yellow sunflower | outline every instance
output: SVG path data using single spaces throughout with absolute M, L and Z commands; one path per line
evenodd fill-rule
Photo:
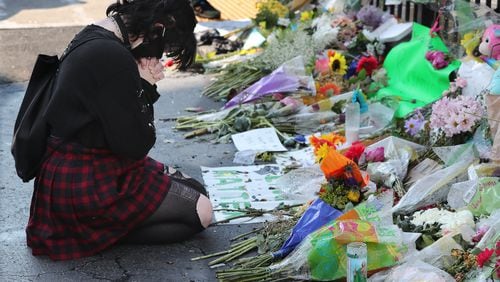
M 338 52 L 334 52 L 336 53 L 334 55 L 329 57 L 330 67 L 333 73 L 342 75 L 346 74 L 347 68 L 346 60 L 344 56 Z
M 325 143 L 321 145 L 320 145 L 318 149 L 316 150 L 314 154 L 315 154 L 315 159 L 317 163 L 319 163 L 325 158 L 328 153 L 330 149 L 329 145 Z

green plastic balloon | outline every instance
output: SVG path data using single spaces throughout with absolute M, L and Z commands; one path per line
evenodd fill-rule
M 458 69 L 461 63 L 457 60 L 453 60 L 447 67 L 438 70 L 433 67 L 432 63 L 425 58 L 427 51 L 441 51 L 447 54 L 448 50 L 443 41 L 437 36 L 431 37 L 429 28 L 414 22 L 413 26 L 412 39 L 408 42 L 401 43 L 394 47 L 388 54 L 383 65 L 387 72 L 388 78 L 388 86 L 379 90 L 375 96 L 376 101 L 385 97 L 393 97 L 400 101 L 398 108 L 395 113 L 395 117 L 404 117 L 416 109 L 424 106 L 437 100 L 442 97 L 443 91 L 448 89 L 450 84 L 449 77 L 452 72 Z

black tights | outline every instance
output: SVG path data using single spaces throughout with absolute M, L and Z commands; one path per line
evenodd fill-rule
M 206 229 L 202 225 L 196 209 L 197 202 L 201 194 L 207 195 L 203 185 L 191 178 L 175 178 L 171 175 L 171 186 L 167 195 L 157 211 L 143 223 L 129 233 L 126 237 L 121 240 L 122 243 L 135 244 L 159 244 L 180 242 Z M 191 185 L 192 183 L 196 182 L 198 185 Z

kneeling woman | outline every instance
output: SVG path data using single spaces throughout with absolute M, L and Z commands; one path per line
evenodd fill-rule
M 185 68 L 194 60 L 196 45 L 193 31 L 197 21 L 188 0 L 121 0 L 107 8 L 107 18 L 88 26 L 76 35 L 66 51 L 58 73 L 52 99 L 46 113 L 51 129 L 51 136 L 44 162 L 35 179 L 34 190 L 27 229 L 27 242 L 34 255 L 46 255 L 55 260 L 73 259 L 93 255 L 119 242 L 142 243 L 169 243 L 183 240 L 201 231 L 209 225 L 212 219 L 212 207 L 203 186 L 198 182 L 146 156 L 156 141 L 152 104 L 159 98 L 155 85 L 163 76 L 163 68 L 159 61 L 164 51 L 171 55 L 180 68 Z

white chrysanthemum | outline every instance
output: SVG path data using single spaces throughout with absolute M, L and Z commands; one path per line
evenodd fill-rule
M 313 20 L 312 26 L 316 28 L 316 30 L 312 37 L 314 46 L 316 51 L 323 50 L 330 44 L 336 41 L 339 30 L 339 27 L 333 28 L 331 25 L 332 18 L 327 14 L 323 14 L 322 16 L 317 18 Z

